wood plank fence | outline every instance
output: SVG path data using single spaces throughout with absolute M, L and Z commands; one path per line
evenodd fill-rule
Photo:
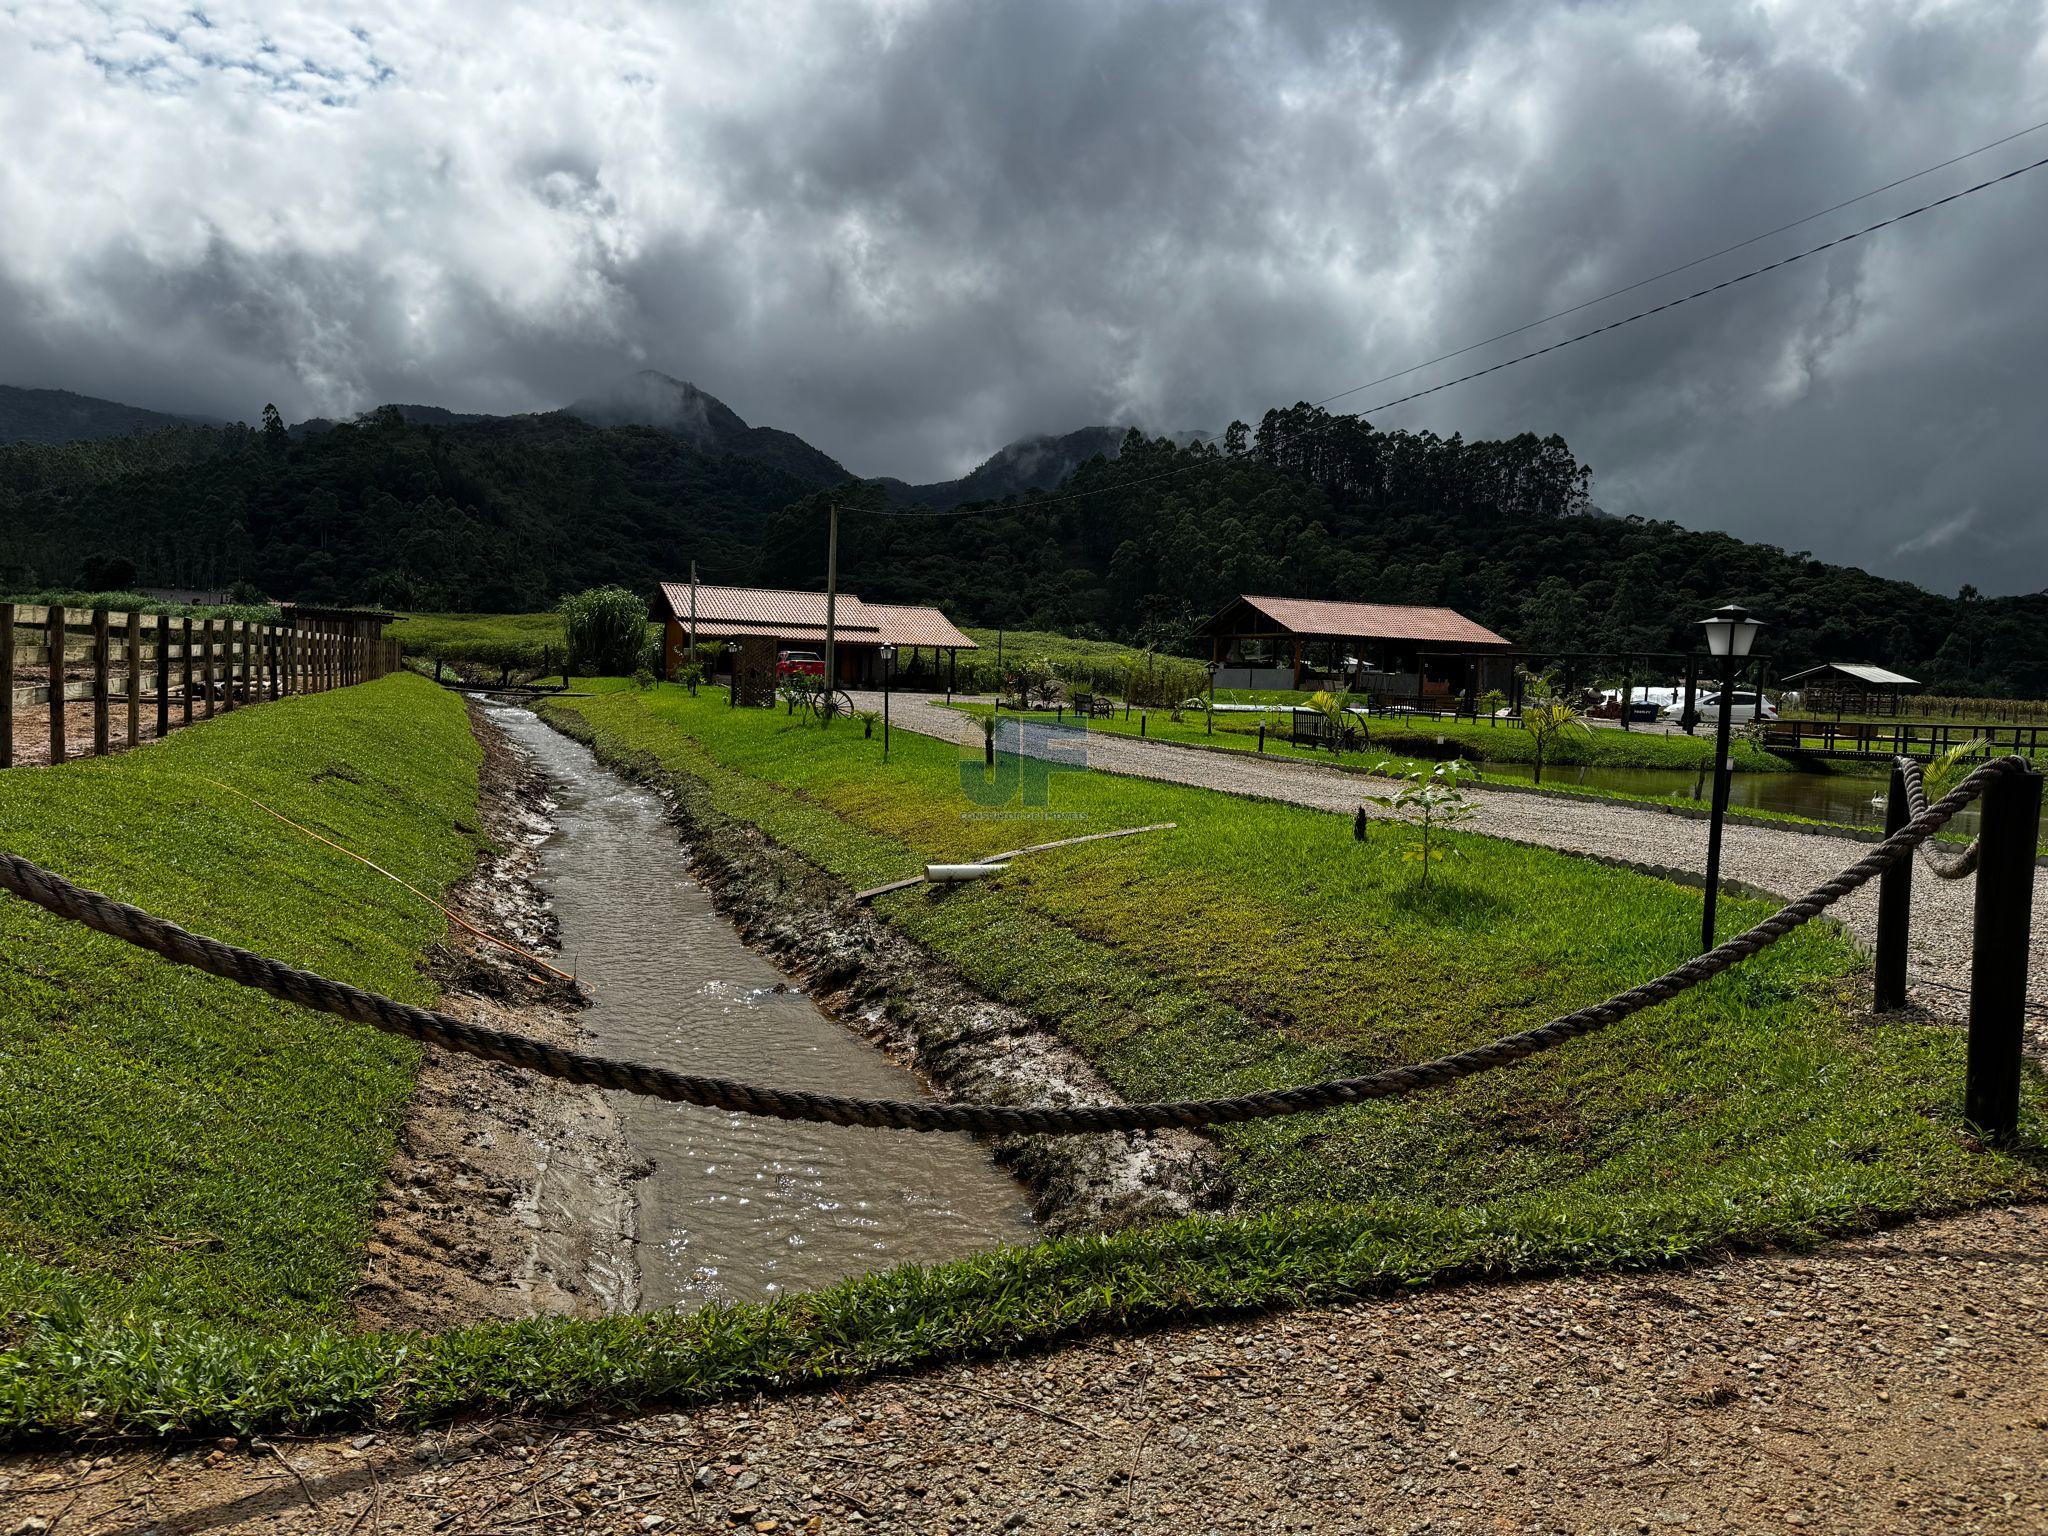
M 28 760 L 58 763 L 86 754 L 87 740 L 78 727 L 89 723 L 89 755 L 134 747 L 199 719 L 289 695 L 319 692 L 381 677 L 399 667 L 398 642 L 382 633 L 392 615 L 376 611 L 286 607 L 276 623 L 0 602 L 0 770 Z

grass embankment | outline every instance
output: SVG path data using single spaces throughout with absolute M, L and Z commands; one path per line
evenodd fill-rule
M 594 1322 L 541 1321 L 416 1338 L 46 1311 L 0 1358 L 0 1425 L 243 1427 L 505 1407 L 672 1401 L 798 1383 L 1216 1311 L 1345 1297 L 1441 1277 L 1662 1260 L 1728 1241 L 1807 1238 L 1899 1213 L 1948 1208 L 2040 1187 L 2028 1158 L 1969 1151 L 1957 1118 L 1962 1040 L 1954 1032 L 1858 1017 L 1843 992 L 1857 961 L 1839 934 L 1815 928 L 1712 984 L 1611 1033 L 1437 1094 L 1218 1133 L 1243 1214 L 1003 1250 L 936 1267 L 905 1267 L 778 1302 Z M 1483 838 L 1455 838 L 1467 857 L 1418 891 L 1402 831 L 1379 827 L 1361 848 L 1343 818 L 1099 774 L 1056 778 L 1045 824 L 981 800 L 979 755 L 899 733 L 891 763 L 847 721 L 827 733 L 771 711 L 732 711 L 718 695 L 593 683 L 594 697 L 549 706 L 613 757 L 671 777 L 699 817 L 742 819 L 855 887 L 907 872 L 923 861 L 1137 822 L 1176 820 L 1179 831 L 1047 854 L 982 887 L 884 897 L 882 913 L 991 993 L 1034 1010 L 1133 1097 L 1225 1093 L 1413 1059 L 1513 1029 L 1663 969 L 1689 952 L 1698 896 L 1649 879 Z M 302 909 L 292 932 L 249 935 L 303 960 L 322 926 Z M 2027 1134 L 2037 1136 L 2038 1092 L 2029 1086 Z M 178 974 L 143 958 L 158 988 Z M 214 1075 L 249 1069 L 232 1050 Z M 1760 909 L 1728 902 L 1730 925 Z
M 0 1198 L 0 1419 L 29 1388 L 8 1379 L 6 1348 L 36 1319 L 134 1318 L 148 1328 L 204 1319 L 262 1328 L 338 1320 L 359 1274 L 368 1220 L 416 1064 L 416 1048 L 168 963 L 9 898 L 0 902 Z M 478 754 L 459 699 L 402 674 L 373 684 L 241 710 L 121 757 L 0 773 L 0 819 L 10 851 L 192 928 L 410 1001 L 433 999 L 419 962 L 445 921 L 401 889 L 217 787 L 219 780 L 387 864 L 429 892 L 442 888 L 474 864 Z

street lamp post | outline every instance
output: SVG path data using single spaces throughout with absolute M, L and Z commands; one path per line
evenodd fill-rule
M 1729 604 L 1700 622 L 1706 636 L 1710 654 L 1720 662 L 1721 679 L 1716 740 L 1715 774 L 1711 808 L 1702 927 L 1702 953 L 1712 950 L 1716 942 L 1716 923 L 1722 839 L 1730 787 L 1732 694 L 1739 663 L 1748 655 L 1761 622 L 1751 618 L 1742 606 Z
M 1213 659 L 1207 665 L 1209 677 L 1209 706 L 1205 714 L 1205 734 L 1213 735 L 1213 718 L 1215 710 L 1215 693 L 1216 679 L 1221 663 Z
M 890 713 L 889 709 L 890 691 L 896 647 L 892 644 L 884 643 L 878 649 L 883 666 L 883 685 L 884 761 L 888 761 L 890 741 Z

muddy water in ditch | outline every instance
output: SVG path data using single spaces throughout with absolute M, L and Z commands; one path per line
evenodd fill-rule
M 582 1019 L 589 1048 L 690 1071 L 858 1096 L 911 1098 L 927 1091 L 915 1077 L 821 1012 L 724 922 L 693 878 L 659 798 L 600 765 L 591 753 L 521 710 L 494 708 L 491 715 L 551 779 L 556 829 L 539 851 L 539 881 L 559 917 L 562 957 L 595 997 Z M 651 1308 L 691 1306 L 718 1299 L 762 1299 L 903 1261 L 943 1259 L 1035 1235 L 1028 1197 L 971 1139 L 773 1121 L 617 1095 L 631 1149 L 654 1169 L 636 1187 L 643 1304 Z

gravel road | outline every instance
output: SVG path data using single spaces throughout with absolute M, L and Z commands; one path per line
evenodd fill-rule
M 1617 803 L 1473 788 L 1479 811 L 1468 828 L 1514 841 L 1700 875 L 1705 865 L 1706 823 Z M 1183 747 L 1103 732 L 1089 737 L 1090 768 L 1353 814 L 1369 782 L 1360 776 L 1298 760 Z M 1935 1013 L 1959 1019 L 1967 1006 L 1975 881 L 1938 881 L 1922 864 L 1915 877 L 1908 984 L 1914 1001 Z M 1724 835 L 1723 872 L 1727 877 L 1781 896 L 1793 897 L 1829 878 L 1868 849 L 1852 840 L 1730 822 Z M 2039 1004 L 2048 1003 L 2048 869 L 2036 869 L 2030 992 L 2037 1004 L 2029 1028 L 2030 1050 L 2048 1056 L 2048 1023 Z M 896 696 L 890 702 L 895 726 L 950 741 L 960 741 L 964 723 L 958 712 L 922 696 Z M 1876 883 L 1839 903 L 1835 911 L 1864 944 L 1875 944 Z M 879 707 L 879 695 L 871 695 L 862 707 Z
M 107 1533 L 287 1532 L 922 1533 L 1282 1532 L 1519 1533 L 2038 1533 L 2048 1528 L 2048 1209 L 2033 1206 L 1920 1224 L 1808 1256 L 1759 1254 L 1674 1273 L 1593 1276 L 1438 1290 L 1388 1300 L 1092 1340 L 1043 1356 L 944 1368 L 915 1377 L 627 1420 L 472 1423 L 425 1435 L 288 1439 L 277 1444 L 0 1456 L 0 1531 Z

